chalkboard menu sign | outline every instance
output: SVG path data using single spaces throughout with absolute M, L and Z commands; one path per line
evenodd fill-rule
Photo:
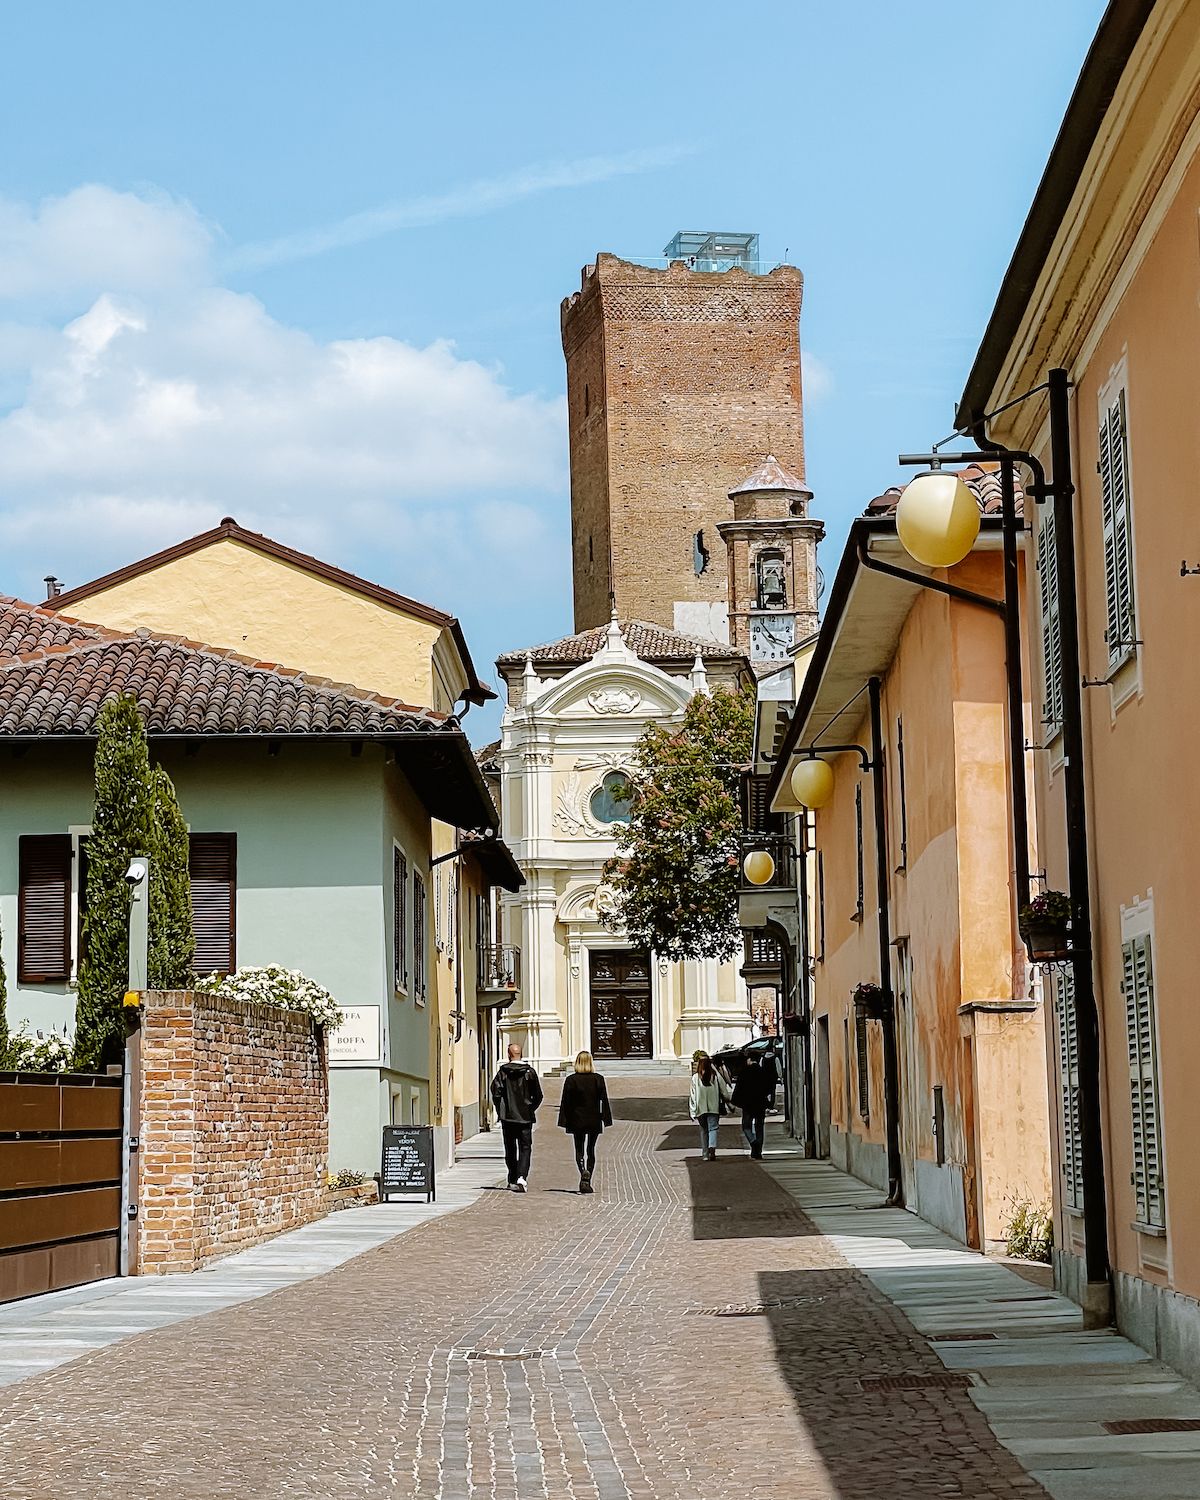
M 433 1130 L 432 1126 L 384 1126 L 383 1131 L 380 1200 L 385 1201 L 393 1194 L 425 1194 L 427 1202 L 436 1200 Z

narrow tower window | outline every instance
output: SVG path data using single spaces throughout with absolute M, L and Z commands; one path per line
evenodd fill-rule
M 694 572 L 697 577 L 701 576 L 707 571 L 709 560 L 709 552 L 704 542 L 704 532 L 702 528 L 695 533 L 693 541 L 694 554 L 693 559 Z

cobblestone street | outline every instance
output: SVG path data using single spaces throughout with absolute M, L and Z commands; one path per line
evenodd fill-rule
M 945 1367 L 894 1306 L 817 1234 L 785 1191 L 737 1149 L 702 1164 L 674 1082 L 630 1080 L 616 1103 L 617 1127 L 603 1138 L 594 1198 L 577 1197 L 569 1150 L 548 1109 L 537 1133 L 532 1186 L 525 1198 L 491 1189 L 472 1207 L 411 1231 L 321 1277 L 248 1303 L 128 1340 L 0 1392 L 0 1494 L 7 1496 L 341 1497 L 359 1494 L 509 1500 L 639 1497 L 893 1497 L 1026 1495 L 1043 1493 L 995 1439 L 964 1388 L 947 1385 Z M 932 1375 L 942 1386 L 881 1388 L 879 1380 Z M 734 1125 L 724 1125 L 722 1147 L 739 1142 Z

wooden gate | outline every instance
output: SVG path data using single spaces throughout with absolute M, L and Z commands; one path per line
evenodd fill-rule
M 119 1274 L 123 1080 L 120 1076 L 0 1073 L 0 1303 Z

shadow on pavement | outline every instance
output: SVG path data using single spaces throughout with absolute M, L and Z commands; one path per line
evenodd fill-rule
M 815 1233 L 813 1226 L 798 1208 L 793 1199 L 743 1152 L 707 1162 L 696 1156 L 686 1158 L 692 1207 L 692 1240 L 719 1240 L 805 1237 Z
M 640 1121 L 651 1122 L 688 1120 L 688 1103 L 686 1094 L 677 1097 L 669 1096 L 623 1096 L 610 1092 L 610 1104 L 614 1120 Z M 677 1146 L 669 1149 L 681 1149 Z
M 839 1500 L 877 1500 L 892 1496 L 915 1500 L 944 1496 L 1046 1496 L 998 1441 L 964 1386 L 943 1385 L 948 1370 L 910 1323 L 860 1272 L 850 1268 L 815 1268 L 759 1273 L 760 1315 L 769 1325 L 777 1366 L 790 1391 L 799 1418 Z M 899 1389 L 880 1389 L 875 1383 L 900 1378 L 907 1383 Z M 937 1380 L 924 1390 L 911 1385 L 911 1377 Z

